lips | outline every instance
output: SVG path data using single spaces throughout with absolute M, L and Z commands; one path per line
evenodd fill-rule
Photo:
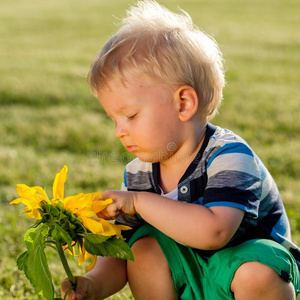
M 130 152 L 132 152 L 137 149 L 137 146 L 135 145 L 130 145 L 126 146 L 126 149 Z

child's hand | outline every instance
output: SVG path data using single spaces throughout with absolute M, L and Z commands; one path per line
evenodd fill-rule
M 112 219 L 116 219 L 119 215 L 122 215 L 127 214 L 132 215 L 136 213 L 135 204 L 137 197 L 138 192 L 116 191 L 107 191 L 101 194 L 103 199 L 107 199 L 109 198 L 113 199 L 113 203 L 109 204 L 104 210 L 98 213 L 97 214 L 98 217 L 110 220 Z
M 95 297 L 96 293 L 95 288 L 95 283 L 92 278 L 79 276 L 77 277 L 76 278 L 76 289 L 69 292 L 68 293 L 66 300 L 80 300 L 87 299 L 91 300 L 96 299 Z M 72 285 L 70 281 L 69 281 L 67 277 L 62 283 L 61 288 L 61 297 L 64 298 L 65 294 L 70 287 L 72 287 Z

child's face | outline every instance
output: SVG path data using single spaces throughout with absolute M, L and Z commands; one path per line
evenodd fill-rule
M 139 76 L 127 75 L 125 85 L 117 77 L 109 81 L 109 86 L 102 89 L 98 94 L 99 100 L 107 114 L 114 122 L 116 126 L 115 130 L 115 134 L 120 140 L 124 147 L 143 161 L 154 162 L 160 162 L 170 158 L 175 151 L 181 146 L 183 139 L 181 132 L 182 123 L 179 119 L 178 114 L 178 106 L 173 99 L 173 91 L 145 76 Z M 173 90 L 177 90 L 174 86 Z

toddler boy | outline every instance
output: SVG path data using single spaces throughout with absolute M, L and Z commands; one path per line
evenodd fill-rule
M 274 300 L 295 299 L 299 288 L 299 248 L 291 241 L 289 224 L 279 192 L 271 175 L 257 156 L 244 140 L 229 130 L 212 125 L 210 121 L 216 113 L 222 99 L 222 91 L 225 84 L 222 57 L 216 42 L 194 26 L 187 13 L 175 14 L 153 1 L 142 1 L 130 9 L 119 31 L 106 43 L 93 62 L 88 77 L 89 85 L 107 114 L 115 124 L 115 133 L 126 149 L 138 157 L 126 166 L 122 191 L 105 191 L 103 198 L 112 198 L 114 202 L 99 216 L 133 227 L 127 239 L 135 258 L 134 262 L 107 257 L 99 257 L 95 268 L 84 277 L 77 277 L 76 292 L 70 292 L 66 299 L 103 299 L 117 292 L 128 282 L 135 299 L 197 299 L 214 300 L 235 299 L 244 300 L 267 299 Z M 66 279 L 61 286 L 63 296 L 70 284 Z

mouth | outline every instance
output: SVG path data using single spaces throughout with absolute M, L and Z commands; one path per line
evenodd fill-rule
M 130 152 L 132 152 L 137 149 L 137 146 L 135 145 L 130 145 L 126 146 L 126 149 Z

